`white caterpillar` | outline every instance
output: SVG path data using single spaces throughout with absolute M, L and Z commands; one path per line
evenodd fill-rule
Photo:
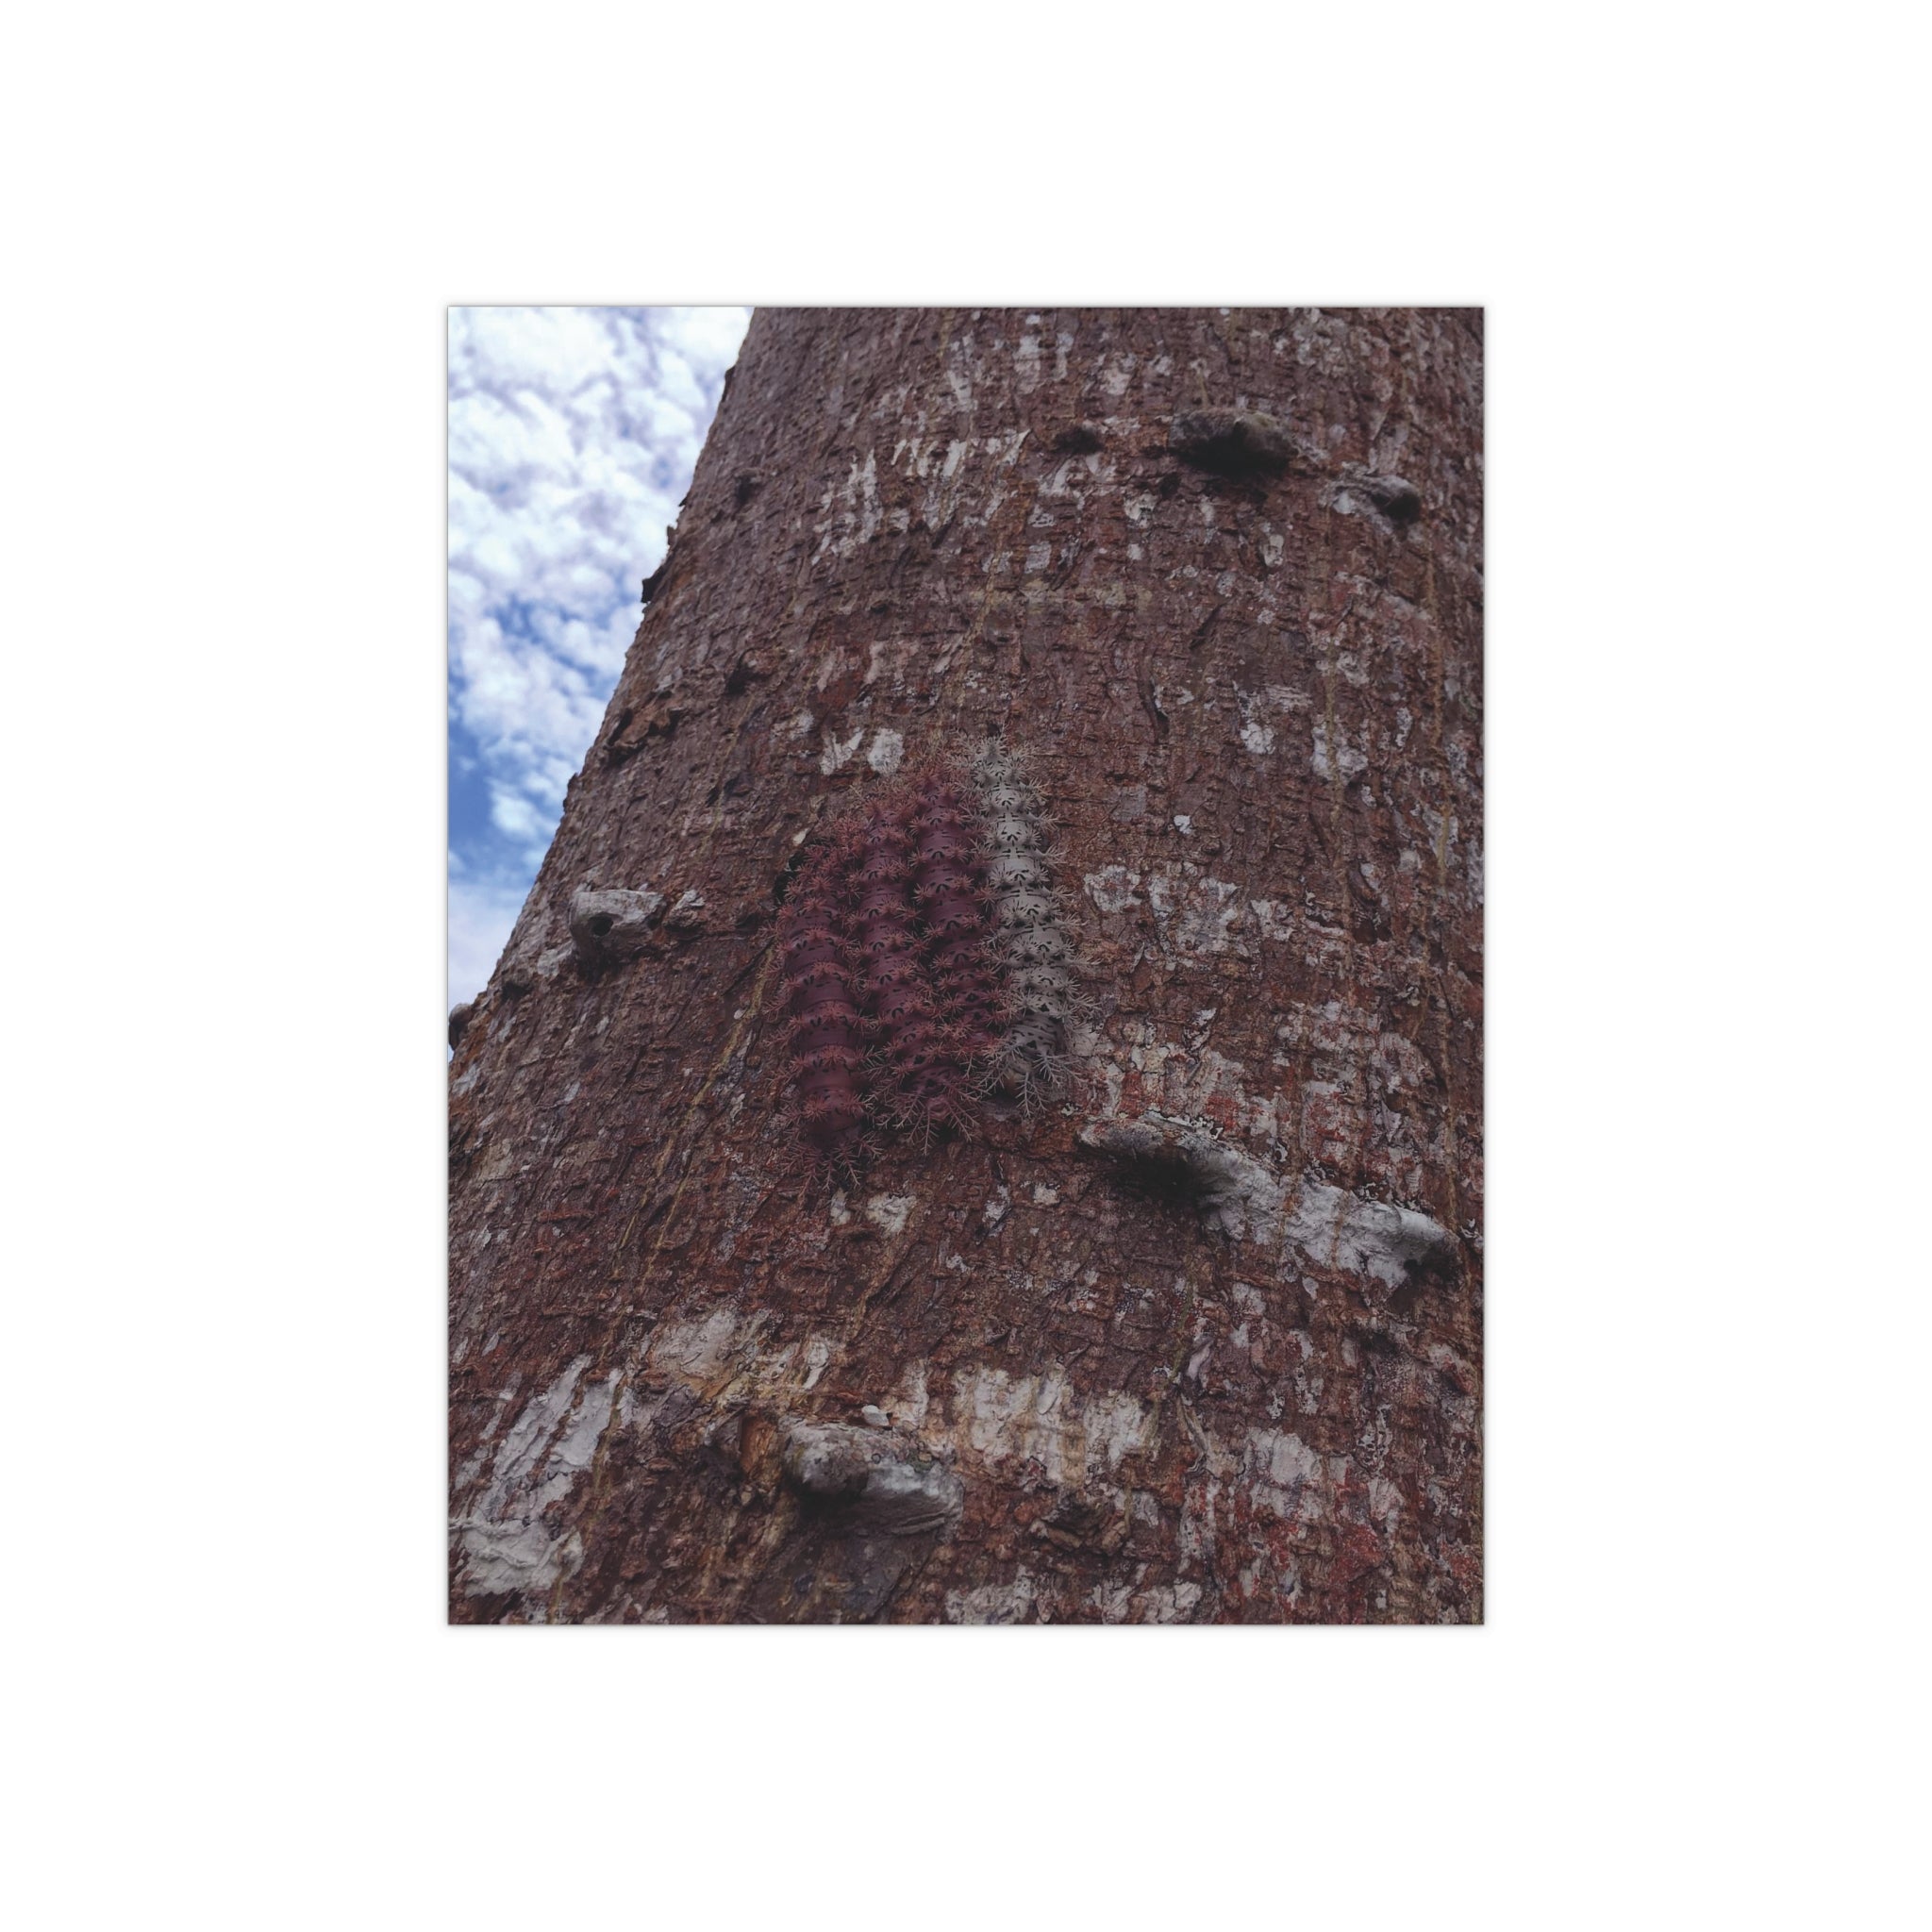
M 997 740 L 989 740 L 979 750 L 971 768 L 986 826 L 985 879 L 993 908 L 994 941 L 1003 970 L 1011 1022 L 992 1059 L 991 1083 L 1016 1092 L 1026 1106 L 1061 1089 L 1068 1070 L 1068 1026 L 1080 1003 L 1074 976 L 1074 953 L 1053 882 L 1045 818 L 1039 793 L 1026 778 L 1017 756 Z

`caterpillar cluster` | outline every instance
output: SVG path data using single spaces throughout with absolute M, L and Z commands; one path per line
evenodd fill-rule
M 845 930 L 859 974 L 858 988 L 882 1062 L 874 1089 L 874 1108 L 891 1126 L 915 1126 L 926 1132 L 950 1121 L 964 1124 L 968 1051 L 941 1006 L 928 958 L 933 935 L 920 909 L 921 882 L 927 871 L 922 857 L 918 797 L 903 786 L 869 806 L 857 829 L 840 840 L 851 868 L 851 894 Z
M 874 1144 L 871 1129 L 900 1129 L 929 1139 L 939 1128 L 971 1126 L 976 1095 L 999 1088 L 1029 1104 L 1057 1088 L 1066 1068 L 1067 1024 L 1074 1006 L 1070 950 L 1050 880 L 1041 803 L 1010 755 L 995 742 L 985 747 L 967 773 L 936 766 L 903 775 L 829 830 L 797 875 L 778 924 L 797 1118 L 818 1165 L 850 1175 Z
M 1041 802 L 1016 755 L 997 740 L 989 740 L 973 761 L 972 773 L 985 831 L 984 875 L 991 904 L 995 949 L 1002 966 L 1009 1024 L 991 1057 L 991 1077 L 1028 1105 L 1061 1089 L 1067 1071 L 1068 1027 L 1080 1003 L 1074 976 L 1074 956 L 1048 857 L 1048 829 Z

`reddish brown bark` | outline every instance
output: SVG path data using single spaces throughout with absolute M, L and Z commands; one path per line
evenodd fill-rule
M 1481 324 L 1476 311 L 762 311 L 756 317 L 619 687 L 528 904 L 452 1063 L 452 1598 L 456 1620 L 1474 1621 L 1481 1615 Z M 864 1174 L 837 1192 L 810 1185 L 795 1098 L 777 902 L 818 831 L 909 764 L 961 756 L 1002 730 L 1039 788 L 1083 998 L 1063 1096 L 989 1113 L 972 1138 L 888 1137 Z

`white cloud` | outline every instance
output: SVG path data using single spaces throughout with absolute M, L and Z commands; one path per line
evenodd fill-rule
M 491 819 L 498 828 L 513 839 L 529 841 L 551 829 L 529 799 L 493 786 L 491 790 Z
M 638 583 L 657 567 L 750 312 L 743 309 L 454 308 L 449 317 L 449 637 L 452 719 L 474 745 L 490 804 L 484 820 L 452 825 L 465 900 L 460 920 L 453 886 L 451 926 L 452 997 L 464 998 L 483 984 L 496 956 L 479 957 L 493 930 L 506 935 L 559 814 L 563 790 L 593 737 L 639 621 Z

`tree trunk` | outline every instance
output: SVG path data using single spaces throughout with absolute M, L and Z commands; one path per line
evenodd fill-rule
M 1479 1621 L 1481 1613 L 1481 321 L 1479 311 L 774 311 L 756 316 L 605 723 L 490 989 L 452 1021 L 452 1619 L 473 1621 Z M 793 1091 L 779 904 L 835 821 L 1000 733 L 1038 787 L 1084 1001 L 1062 1089 L 1026 1110 L 993 1093 L 967 1133 L 886 1133 L 859 1174 L 817 1173 Z

